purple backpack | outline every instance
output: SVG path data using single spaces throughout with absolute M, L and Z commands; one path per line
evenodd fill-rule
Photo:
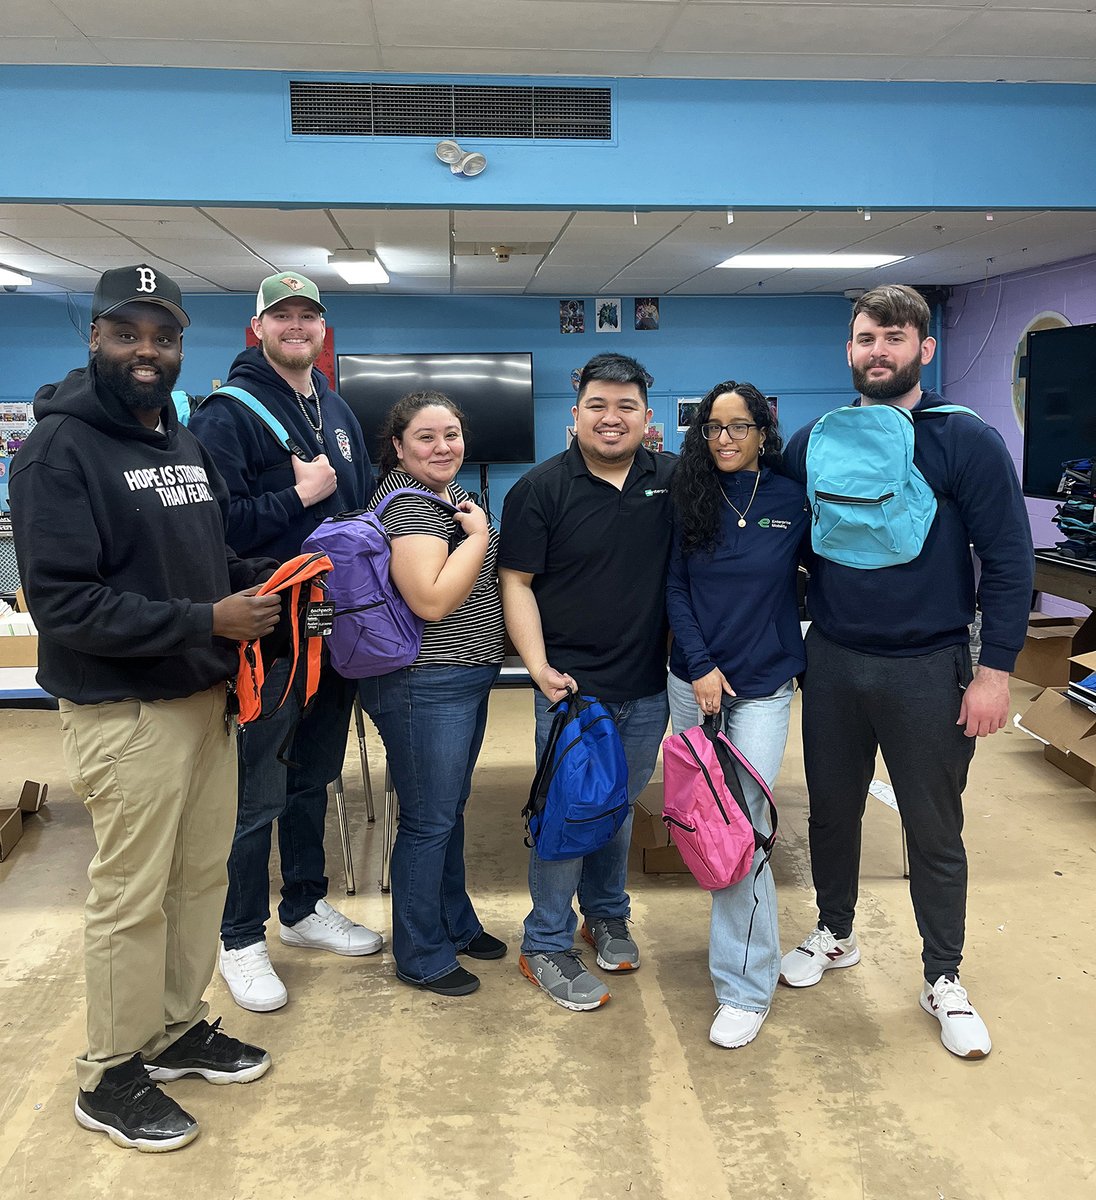
M 303 551 L 321 553 L 331 559 L 332 569 L 327 578 L 327 600 L 335 605 L 333 628 L 325 642 L 333 668 L 346 679 L 359 679 L 383 675 L 411 665 L 420 653 L 424 623 L 402 599 L 390 577 L 391 542 L 380 518 L 388 504 L 399 496 L 412 495 L 433 502 L 448 513 L 459 511 L 451 503 L 418 488 L 399 488 L 388 494 L 373 511 L 348 513 L 325 519 L 303 543 Z
M 768 785 L 717 726 L 716 717 L 708 717 L 703 724 L 666 738 L 663 744 L 664 774 L 664 801 L 662 818 L 688 869 L 703 889 L 715 891 L 737 883 L 749 873 L 756 849 L 763 849 L 767 863 L 776 840 L 777 814 Z M 759 789 L 768 802 L 772 833 L 767 837 L 754 828 L 746 799 L 746 788 Z

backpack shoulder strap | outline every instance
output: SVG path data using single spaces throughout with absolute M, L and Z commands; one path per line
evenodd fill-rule
M 398 488 L 391 492 L 381 500 L 373 511 L 375 516 L 379 519 L 391 501 L 402 496 L 414 496 L 432 502 L 447 513 L 454 513 L 458 511 L 457 507 L 433 493 L 417 488 Z
M 937 414 L 944 415 L 954 413 L 962 413 L 974 417 L 984 423 L 983 419 L 978 413 L 966 406 L 950 404 L 944 404 L 917 411 L 912 414 L 915 420 L 922 420 Z
M 311 457 L 292 437 L 284 425 L 254 396 L 246 390 L 225 384 L 203 400 L 203 404 L 214 396 L 221 395 L 229 397 L 248 410 L 271 435 L 282 448 L 303 461 L 311 461 Z

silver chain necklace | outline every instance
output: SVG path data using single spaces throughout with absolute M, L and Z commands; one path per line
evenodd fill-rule
M 719 488 L 720 493 L 725 501 L 738 516 L 737 526 L 741 528 L 745 528 L 747 524 L 746 517 L 757 493 L 760 476 L 760 468 L 756 475 L 753 490 L 749 501 L 746 506 L 745 510 L 740 510 L 730 501 L 722 487 Z
M 322 435 L 323 423 L 322 411 L 319 397 L 313 391 L 308 397 L 295 390 L 295 395 L 299 406 L 309 425 L 312 429 L 319 444 L 323 446 L 324 440 Z M 315 401 L 316 407 L 316 419 L 314 420 L 306 404 L 307 399 Z

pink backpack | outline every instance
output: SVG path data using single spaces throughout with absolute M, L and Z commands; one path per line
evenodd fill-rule
M 708 717 L 703 724 L 666 738 L 663 744 L 664 768 L 664 801 L 662 818 L 684 861 L 701 887 L 714 892 L 738 882 L 748 874 L 757 848 L 765 851 L 763 867 L 771 855 L 777 832 L 777 814 L 769 786 L 717 726 L 715 717 Z M 768 803 L 772 833 L 767 838 L 753 827 L 746 799 L 746 788 L 759 788 Z

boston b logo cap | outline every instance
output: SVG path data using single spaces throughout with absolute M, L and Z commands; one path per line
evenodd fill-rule
M 149 303 L 158 305 L 170 311 L 184 328 L 190 324 L 189 318 L 182 306 L 182 297 L 178 285 L 167 275 L 145 264 L 107 270 L 100 278 L 93 295 L 91 319 L 92 323 L 130 303 Z

